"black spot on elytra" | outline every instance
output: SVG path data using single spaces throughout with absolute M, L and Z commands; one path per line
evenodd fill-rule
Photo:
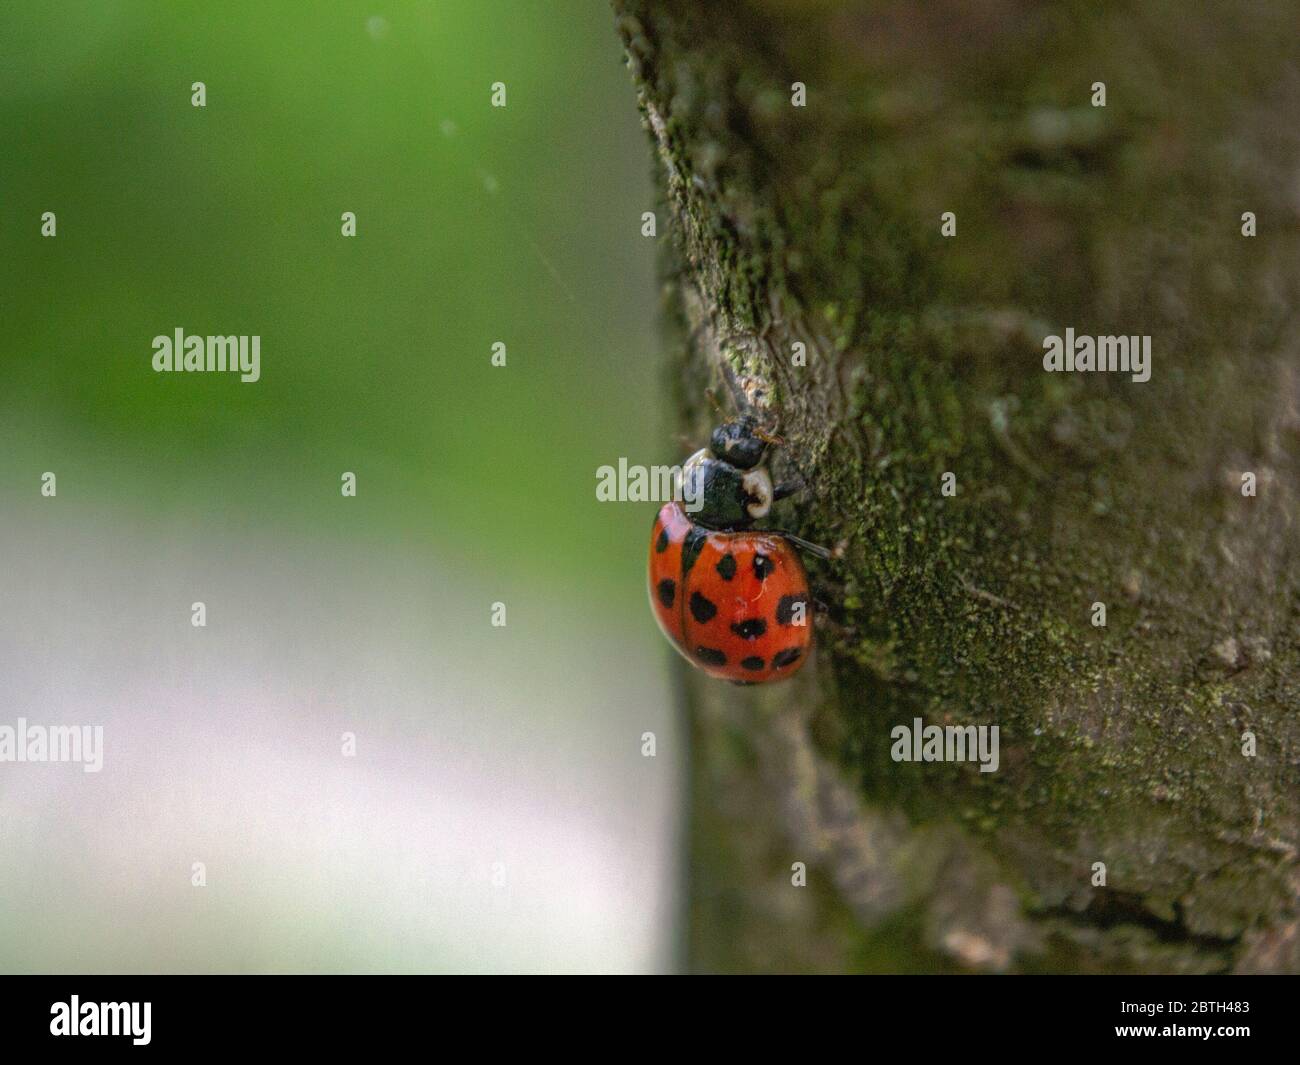
M 727 662 L 727 658 L 724 652 L 717 649 L 701 646 L 697 646 L 695 650 L 695 655 L 700 661 L 713 666 L 724 666 Z
M 754 555 L 752 564 L 754 573 L 757 579 L 761 581 L 763 580 L 774 571 L 775 567 L 770 558 L 762 553 Z
M 667 529 L 662 529 L 656 542 L 656 551 L 660 553 L 664 552 L 668 548 L 669 540 Z
M 685 537 L 682 550 L 682 571 L 683 577 L 689 572 L 697 560 L 707 539 L 707 533 L 697 528 L 692 528 Z
M 801 623 L 806 623 L 807 613 L 807 598 L 800 595 L 787 595 L 780 598 L 776 610 L 776 621 L 782 625 L 793 625 L 796 605 L 801 604 L 803 608 L 800 613 Z
M 742 659 L 740 664 L 743 669 L 750 671 L 761 671 L 764 667 L 764 658 L 756 656 L 752 656 Z
M 662 579 L 658 584 L 657 589 L 659 599 L 665 608 L 672 608 L 675 598 L 675 582 L 671 579 Z
M 717 614 L 717 608 L 715 604 L 696 590 L 691 596 L 689 604 L 692 615 L 699 624 L 707 623 Z
M 767 628 L 766 622 L 760 618 L 754 618 L 731 624 L 731 630 L 742 639 L 749 640 L 757 639 L 765 633 Z
M 801 648 L 789 648 L 778 653 L 773 657 L 772 662 L 773 668 L 782 668 L 792 664 L 798 660 L 802 653 Z
M 716 570 L 723 580 L 728 581 L 732 580 L 737 570 L 737 565 L 734 556 L 730 553 L 726 553 L 716 566 Z

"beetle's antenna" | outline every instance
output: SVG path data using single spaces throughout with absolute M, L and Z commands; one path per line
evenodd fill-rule
M 739 414 L 753 413 L 753 406 L 749 401 L 730 366 L 726 361 L 721 361 L 720 366 L 722 376 L 728 388 L 731 393 Z

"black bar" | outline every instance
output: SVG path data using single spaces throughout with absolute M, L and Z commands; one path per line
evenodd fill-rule
M 0 998 L 0 1031 L 6 1059 L 16 1050 L 42 1055 L 69 1048 L 93 1053 L 112 1044 L 133 1054 L 283 1049 L 340 1052 L 463 1047 L 488 1056 L 520 1039 L 535 1053 L 583 1047 L 650 1046 L 659 1041 L 691 1057 L 704 1044 L 737 1050 L 753 1042 L 760 1048 L 841 1043 L 850 1035 L 858 1057 L 869 1058 L 893 1045 L 931 1052 L 943 1048 L 1000 1052 L 1017 1049 L 1054 1053 L 1127 1046 L 1140 1053 L 1207 1047 L 1217 1053 L 1293 1048 L 1297 983 L 1289 977 L 861 977 L 832 988 L 824 982 L 756 979 L 708 982 L 708 990 L 662 981 L 556 983 L 467 981 L 431 976 L 34 976 L 4 978 Z M 128 1035 L 53 1035 L 50 1028 L 68 1014 L 75 994 L 84 1025 L 126 1016 L 121 1009 L 102 1011 L 98 1003 L 138 1003 L 135 1019 L 144 1021 L 143 1003 L 149 1003 L 147 1044 Z M 610 1043 L 609 1025 L 624 1029 L 624 1037 Z M 1178 1029 L 1208 1028 L 1213 1034 L 1178 1034 Z

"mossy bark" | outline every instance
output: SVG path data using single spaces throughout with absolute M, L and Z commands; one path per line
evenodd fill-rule
M 615 0 L 615 12 L 662 179 L 661 219 L 674 236 L 666 300 L 684 350 L 674 369 L 684 426 L 697 438 L 713 417 L 703 394 L 727 362 L 755 404 L 780 417 L 784 464 L 804 475 L 812 491 L 784 517 L 802 536 L 837 546 L 839 558 L 811 567 L 822 600 L 817 657 L 794 681 L 752 689 L 691 678 L 694 763 L 690 963 L 699 969 L 1300 970 L 1300 576 L 1296 574 L 1300 372 L 1295 316 L 1300 225 L 1300 9 L 1283 1 L 1245 5 L 893 2 L 856 5 Z M 1044 372 L 1042 338 L 1070 326 L 1085 334 L 1151 334 L 1152 378 Z M 1001 768 L 892 761 L 890 728 L 913 721 L 1000 726 Z M 808 863 L 809 887 L 791 886 L 792 863 Z M 940 235 L 944 211 L 956 213 L 956 236 Z M 940 494 L 943 473 L 956 473 L 957 495 Z M 1257 495 L 1242 495 L 1242 472 L 1256 474 Z M 1245 211 L 1258 217 L 1258 236 L 1242 235 Z M 1091 105 L 1094 82 L 1105 82 L 1106 106 Z M 1093 626 L 1093 603 L 1106 603 L 1106 626 Z M 793 83 L 806 85 L 806 106 L 792 106 Z

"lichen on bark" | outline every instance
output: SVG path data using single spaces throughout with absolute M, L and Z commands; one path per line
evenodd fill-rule
M 826 607 L 816 660 L 789 684 L 738 690 L 693 677 L 692 964 L 703 969 L 1300 970 L 1300 723 L 1300 585 L 1295 572 L 1300 383 L 1294 315 L 1300 223 L 1300 64 L 1294 3 L 1270 2 L 1230 11 L 1158 5 L 889 3 L 857 5 L 616 0 L 614 10 L 656 159 L 672 236 L 667 306 L 684 350 L 675 373 L 684 426 L 698 436 L 712 416 L 703 394 L 725 361 L 755 404 L 779 417 L 786 461 L 813 489 L 788 517 L 802 535 L 839 548 L 812 576 Z M 1042 371 L 1042 338 L 1070 326 L 1089 334 L 1151 334 L 1152 379 Z M 893 762 L 889 729 L 913 720 L 1000 726 L 1001 768 Z M 810 888 L 789 887 L 793 862 L 809 863 Z M 1242 212 L 1258 216 L 1259 236 L 1242 236 Z M 1256 473 L 1258 495 L 1241 495 L 1241 472 Z M 942 212 L 956 213 L 956 236 L 940 235 Z M 1091 625 L 1092 603 L 1107 604 L 1106 626 Z M 1092 83 L 1105 82 L 1106 106 L 1091 106 Z M 957 496 L 939 493 L 943 473 L 956 474 Z M 806 107 L 791 106 L 793 83 L 806 86 Z M 1095 862 L 1106 864 L 1106 887 L 1091 884 Z M 1241 754 L 1248 729 L 1258 754 Z

